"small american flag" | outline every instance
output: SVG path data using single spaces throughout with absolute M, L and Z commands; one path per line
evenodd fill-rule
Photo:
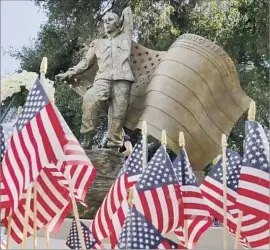
M 95 176 L 95 170 L 86 154 L 70 130 L 68 130 L 65 122 L 57 108 L 50 102 L 45 91 L 38 79 L 34 84 L 28 96 L 22 112 L 17 121 L 14 128 L 12 137 L 10 141 L 10 146 L 5 155 L 3 161 L 3 182 L 9 198 L 10 206 L 14 212 L 18 207 L 19 202 L 26 190 L 29 184 L 35 180 L 44 167 L 54 165 L 64 176 L 70 175 L 77 196 L 80 200 L 84 200 L 87 191 Z
M 142 176 L 135 185 L 134 194 L 134 207 L 141 213 L 163 234 L 174 230 L 182 226 L 184 221 L 183 212 L 183 202 L 179 183 L 174 172 L 170 158 L 163 146 L 161 146 L 156 152 L 148 164 L 148 165 L 144 171 Z
M 236 202 L 237 192 L 241 168 L 241 161 L 242 159 L 239 154 L 228 148 L 226 153 L 227 157 L 227 217 L 228 231 L 233 235 L 235 235 L 236 231 L 237 220 L 239 212 Z M 223 211 L 223 183 L 222 162 L 221 158 L 218 163 L 212 168 L 210 172 L 201 185 L 202 194 L 206 203 L 209 207 L 210 214 L 211 214 L 221 222 L 223 223 L 224 214 Z M 240 240 L 241 245 L 245 248 L 247 248 L 248 244 L 253 248 L 263 248 L 269 240 L 269 225 L 267 221 L 261 220 L 255 216 L 250 214 L 244 214 L 242 221 Z
M 61 178 L 60 184 L 65 187 L 69 190 L 68 174 L 71 178 L 74 189 L 74 195 L 76 200 L 86 207 L 88 206 L 83 202 L 86 196 L 87 192 L 95 177 L 96 171 L 89 159 L 62 116 L 58 109 L 56 109 L 58 118 L 64 131 L 67 142 L 64 147 L 64 151 L 65 155 L 63 160 L 58 163 L 61 167 L 57 167 L 62 171 L 55 171 L 54 175 L 58 174 L 58 178 Z M 72 208 L 72 203 L 69 198 L 69 202 L 63 208 L 50 222 L 48 229 L 51 233 L 57 234 L 61 227 L 66 217 Z
M 198 241 L 203 233 L 212 225 L 212 221 L 209 212 L 208 207 L 205 203 L 202 196 L 200 188 L 198 186 L 196 177 L 190 165 L 188 157 L 186 152 L 184 148 L 182 148 L 179 154 L 173 163 L 173 167 L 179 182 L 181 183 L 181 189 L 183 197 L 184 213 L 185 223 L 187 235 L 187 243 L 186 247 L 189 249 L 195 248 Z M 183 230 L 176 230 L 175 233 L 179 238 L 184 245 L 186 244 Z
M 7 149 L 9 145 L 10 139 L 12 135 L 13 127 L 11 124 L 0 124 L 0 162 L 2 162 L 2 160 Z
M 70 201 L 69 193 L 70 193 L 68 189 L 60 184 L 64 176 L 60 177 L 56 168 L 43 168 L 34 183 L 36 190 L 36 205 L 37 213 L 36 224 L 37 230 L 41 229 L 49 223 L 56 215 L 60 213 L 64 206 L 66 206 Z M 15 212 L 12 214 L 11 229 L 11 237 L 19 244 L 21 243 L 23 238 L 24 222 L 25 213 L 26 193 L 23 193 L 22 199 L 20 200 L 19 205 Z M 30 206 L 28 226 L 28 236 L 33 235 L 34 219 L 34 199 L 33 188 L 31 197 Z M 8 220 L 6 217 L 3 222 L 7 228 L 8 226 Z
M 270 216 L 269 206 L 270 202 L 270 194 L 269 189 L 270 185 L 269 150 L 269 144 L 264 130 L 258 122 L 254 121 L 247 121 L 246 124 L 246 134 L 245 147 L 239 184 L 238 191 L 237 202 L 240 209 L 248 213 L 255 215 L 260 218 L 265 220 L 269 220 Z
M 17 209 L 19 201 L 30 183 L 37 177 L 42 168 L 50 163 L 57 163 L 56 153 L 61 148 L 60 144 L 65 144 L 66 140 L 63 135 L 60 142 L 57 136 L 63 134 L 60 123 L 56 117 L 55 110 L 49 100 L 40 82 L 37 80 L 33 86 L 28 96 L 22 112 L 17 121 L 14 127 L 12 136 L 10 140 L 10 145 L 2 161 L 3 175 L 2 179 L 5 187 L 7 189 L 11 207 L 13 211 Z
M 0 213 L 0 219 L 3 218 L 7 217 L 10 213 L 11 209 L 10 208 L 10 203 L 8 193 L 2 180 L 3 178 L 3 171 L 1 162 L 9 145 L 9 143 L 12 133 L 13 129 L 12 125 L 8 124 L 0 124 L 0 198 L 1 196 L 0 203 L 0 208 L 1 206 Z
M 131 208 L 128 214 L 121 232 L 120 237 L 118 244 L 118 249 L 186 249 L 184 246 L 176 244 L 176 243 L 163 237 L 159 231 L 139 212 L 133 207 Z
M 85 243 L 86 247 L 86 249 L 104 249 L 104 247 L 101 242 L 100 242 L 96 240 L 95 239 L 93 235 L 90 231 L 88 227 L 82 222 L 80 222 L 82 230 Z M 67 239 L 66 244 L 70 249 L 80 249 L 82 248 L 76 222 L 75 219 L 74 219 L 71 226 L 69 235 Z
M 17 118 L 18 108 L 14 107 L 13 107 L 9 108 L 9 109 L 5 115 L 4 120 L 3 118 L 2 123 L 6 123 L 13 124 L 16 120 Z
M 109 191 L 97 213 L 91 225 L 91 229 L 96 238 L 101 240 L 110 236 L 110 232 L 109 228 L 111 227 L 112 218 L 120 206 L 122 201 L 127 198 L 127 189 L 133 186 L 142 174 L 142 144 L 138 142 L 135 146 L 132 153 L 129 157 L 120 171 L 117 178 L 112 186 Z
M 269 145 L 270 143 L 270 130 L 266 127 L 263 128 L 267 138 L 268 142 Z
M 110 235 L 110 239 L 111 249 L 114 249 L 117 244 L 118 240 L 119 241 L 121 230 L 123 228 L 127 215 L 129 211 L 129 204 L 127 199 L 124 199 L 121 204 L 116 213 L 113 215 L 112 220 L 112 221 L 109 226 Z

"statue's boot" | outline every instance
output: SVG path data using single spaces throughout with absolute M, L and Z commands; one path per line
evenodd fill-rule
M 96 133 L 96 131 L 91 131 L 89 132 L 85 134 L 84 133 L 84 138 L 82 144 L 81 142 L 81 146 L 85 149 L 92 149 L 93 143 L 93 138 Z
M 114 152 L 119 153 L 120 148 L 114 147 L 109 149 L 112 150 Z

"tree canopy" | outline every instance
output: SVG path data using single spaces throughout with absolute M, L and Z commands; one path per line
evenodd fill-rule
M 238 70 L 242 88 L 252 99 L 256 101 L 257 107 L 256 119 L 267 127 L 269 123 L 269 55 L 268 51 L 269 37 L 268 11 L 269 7 L 269 0 L 215 0 L 211 1 L 203 0 L 146 0 L 142 1 L 138 0 L 129 1 L 125 0 L 45 0 L 41 1 L 35 0 L 36 5 L 46 10 L 49 19 L 41 28 L 35 43 L 21 48 L 17 51 L 11 51 L 11 54 L 21 61 L 21 69 L 38 73 L 42 57 L 47 55 L 49 64 L 47 76 L 51 79 L 61 71 L 65 71 L 79 61 L 86 45 L 96 38 L 101 36 L 103 32 L 101 21 L 102 17 L 106 11 L 112 10 L 119 14 L 130 3 L 134 14 L 136 38 L 140 44 L 156 50 L 167 50 L 177 37 L 184 33 L 194 33 L 214 41 L 223 48 L 232 57 Z M 57 86 L 56 95 L 56 103 L 75 135 L 79 136 L 82 99 L 66 85 Z M 234 127 L 229 140 L 229 144 L 233 148 L 241 151 L 244 134 L 244 123 L 246 116 L 245 114 Z M 154 152 L 159 143 L 153 140 L 152 147 Z M 139 137 L 138 132 L 132 132 L 133 137 Z M 104 131 L 105 123 L 99 128 Z

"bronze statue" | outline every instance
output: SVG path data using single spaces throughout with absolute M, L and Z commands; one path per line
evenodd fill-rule
M 223 49 L 211 41 L 200 36 L 192 34 L 183 34 L 173 43 L 167 51 L 159 51 L 151 50 L 131 40 L 132 26 L 132 14 L 130 8 L 126 8 L 120 19 L 114 13 L 108 13 L 104 19 L 107 38 L 94 40 L 84 60 L 66 73 L 58 75 L 59 80 L 67 79 L 70 86 L 80 95 L 84 97 L 82 127 L 81 132 L 86 135 L 84 145 L 89 145 L 89 139 L 94 133 L 94 125 L 93 120 L 96 116 L 100 102 L 108 99 L 110 103 L 109 112 L 109 131 L 108 146 L 117 150 L 123 145 L 121 131 L 123 126 L 131 130 L 141 127 L 142 121 L 146 121 L 148 133 L 154 137 L 160 139 L 162 129 L 166 130 L 168 147 L 178 155 L 179 149 L 178 137 L 180 130 L 184 133 L 186 141 L 186 147 L 193 170 L 201 170 L 220 153 L 220 142 L 222 133 L 228 136 L 237 121 L 248 108 L 251 100 L 242 90 L 236 68 L 232 60 Z M 76 82 L 69 78 L 78 74 Z
M 106 37 L 101 39 L 97 39 L 92 42 L 88 51 L 84 59 L 75 66 L 66 72 L 56 76 L 57 80 L 62 81 L 81 74 L 90 68 L 97 62 L 99 68 L 95 77 L 94 83 L 87 91 L 84 96 L 82 111 L 83 109 L 82 124 L 80 132 L 85 135 L 82 143 L 85 148 L 89 147 L 91 139 L 95 134 L 95 123 L 100 105 L 104 101 L 109 101 L 110 116 L 109 121 L 110 125 L 109 130 L 107 146 L 117 151 L 123 145 L 122 130 L 127 112 L 131 85 L 134 80 L 134 76 L 130 67 L 131 39 L 133 28 L 133 21 L 131 9 L 128 6 L 123 12 L 121 18 L 116 14 L 111 12 L 106 13 L 103 18 Z

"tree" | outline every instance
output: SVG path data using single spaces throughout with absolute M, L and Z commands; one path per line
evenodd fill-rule
M 186 33 L 194 33 L 205 37 L 216 42 L 232 57 L 238 70 L 241 84 L 246 93 L 256 101 L 257 107 L 256 119 L 264 125 L 268 125 L 269 121 L 269 93 L 268 76 L 269 66 L 268 43 L 269 32 L 268 17 L 268 10 L 269 2 L 265 0 L 232 0 L 202 1 L 192 0 L 188 1 L 182 0 L 132 0 L 131 5 L 134 14 L 135 24 L 135 36 L 140 44 L 156 50 L 167 50 L 179 35 Z M 48 16 L 48 22 L 42 27 L 34 44 L 13 53 L 13 55 L 21 60 L 21 68 L 30 71 L 38 72 L 41 58 L 46 55 L 49 63 L 48 72 L 48 77 L 53 79 L 55 74 L 66 70 L 77 62 L 81 56 L 87 43 L 102 35 L 101 18 L 107 10 L 114 10 L 119 14 L 130 1 L 124 0 L 98 0 L 94 1 L 84 0 L 78 0 L 75 5 L 73 0 L 48 0 L 40 1 L 34 0 L 37 5 L 47 10 Z M 81 98 L 70 90 L 67 86 L 56 86 L 56 103 L 74 133 L 79 136 Z M 229 146 L 241 151 L 244 134 L 244 122 L 246 118 L 246 113 L 233 128 L 229 141 Z M 153 140 L 152 144 L 153 153 L 159 144 L 157 140 Z M 127 132 L 135 138 L 140 138 L 139 132 Z M 101 132 L 105 130 L 105 122 L 100 125 Z

